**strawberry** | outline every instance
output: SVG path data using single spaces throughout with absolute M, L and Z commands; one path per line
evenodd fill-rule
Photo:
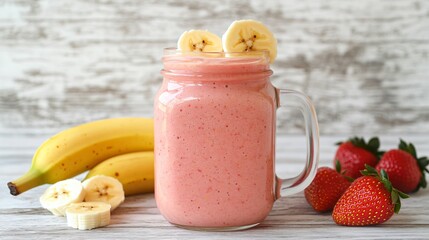
M 355 179 L 361 176 L 360 170 L 365 169 L 365 164 L 375 167 L 378 161 L 380 156 L 383 152 L 378 151 L 380 144 L 379 139 L 376 137 L 371 138 L 367 144 L 363 138 L 354 137 L 345 142 L 338 143 L 339 146 L 336 153 L 334 161 L 334 166 L 338 160 L 345 171 L 344 175 Z
M 377 164 L 376 168 L 379 172 L 382 168 L 387 172 L 394 187 L 403 192 L 408 193 L 415 191 L 418 191 L 420 187 L 425 188 L 427 184 L 425 177 L 425 171 L 429 173 L 429 171 L 426 167 L 429 163 L 428 157 L 422 157 L 418 158 L 416 152 L 414 145 L 410 143 L 410 145 L 401 139 L 399 144 L 398 149 L 390 150 L 384 154 L 379 163 Z
M 332 211 L 337 201 L 350 185 L 350 181 L 340 174 L 341 170 L 340 164 L 338 162 L 337 167 L 337 171 L 328 167 L 322 167 L 318 169 L 315 177 L 311 184 L 304 190 L 305 197 L 307 201 L 313 208 L 315 210 L 319 212 L 325 212 Z
M 362 226 L 380 224 L 390 219 L 394 213 L 398 213 L 401 207 L 400 198 L 409 198 L 406 194 L 401 192 L 394 188 L 388 178 L 387 174 L 383 169 L 379 175 L 376 169 L 368 165 L 365 165 L 366 169 L 362 171 L 363 176 L 356 179 L 341 197 L 335 205 L 332 215 L 334 221 L 339 225 L 354 226 Z

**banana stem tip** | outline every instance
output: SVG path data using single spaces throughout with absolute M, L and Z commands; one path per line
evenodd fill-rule
M 19 192 L 15 184 L 11 182 L 8 182 L 7 185 L 10 191 L 10 194 L 15 196 L 19 195 Z

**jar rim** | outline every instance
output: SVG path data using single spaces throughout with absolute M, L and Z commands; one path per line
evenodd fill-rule
M 270 62 L 269 51 L 267 50 L 260 50 L 241 52 L 223 52 L 225 51 L 217 52 L 207 52 L 187 51 L 183 51 L 177 48 L 173 47 L 163 48 L 163 55 L 164 57 L 171 56 L 178 56 L 197 57 L 220 58 L 229 58 L 227 59 L 235 58 L 240 57 L 238 58 L 247 57 L 258 58 L 266 60 L 268 64 Z
M 180 81 L 201 81 L 218 79 L 229 80 L 252 79 L 263 79 L 271 75 L 269 54 L 268 51 L 237 52 L 233 53 L 225 52 L 184 52 L 176 48 L 164 48 L 164 55 L 162 59 L 164 67 L 161 72 L 163 76 Z

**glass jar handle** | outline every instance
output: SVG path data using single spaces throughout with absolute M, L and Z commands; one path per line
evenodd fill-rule
M 314 178 L 317 168 L 319 160 L 319 131 L 316 112 L 311 100 L 305 95 L 297 91 L 281 89 L 276 89 L 277 107 L 284 107 L 288 99 L 299 99 L 299 108 L 304 117 L 306 138 L 307 152 L 305 168 L 303 170 L 299 175 L 293 178 L 282 179 L 276 176 L 276 199 L 282 196 L 286 196 L 294 194 L 303 190 L 309 185 Z

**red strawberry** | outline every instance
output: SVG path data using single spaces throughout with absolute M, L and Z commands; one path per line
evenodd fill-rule
M 337 171 L 328 167 L 322 167 L 318 169 L 315 177 L 311 184 L 304 190 L 305 197 L 307 201 L 313 208 L 315 210 L 319 212 L 323 212 L 332 211 L 337 201 L 350 185 L 351 183 L 344 176 L 340 174 L 340 166 L 338 163 Z
M 376 168 L 379 172 L 382 168 L 387 172 L 394 187 L 403 192 L 408 193 L 415 191 L 417 191 L 420 187 L 425 188 L 427 184 L 425 177 L 425 171 L 429 173 L 429 171 L 426 167 L 429 163 L 429 161 L 427 157 L 418 158 L 416 152 L 415 148 L 413 144 L 408 144 L 402 140 L 400 140 L 399 149 L 394 149 L 389 151 L 385 153 L 379 163 L 377 164 Z
M 361 174 L 360 171 L 365 169 L 365 164 L 375 167 L 377 163 L 382 152 L 378 151 L 380 144 L 379 139 L 376 137 L 371 138 L 367 144 L 363 138 L 354 137 L 343 143 L 341 142 L 338 144 L 339 146 L 336 153 L 334 161 L 334 166 L 338 160 L 339 161 L 344 171 L 344 175 L 355 179 L 362 175 Z
M 356 226 L 362 226 L 379 224 L 384 222 L 391 218 L 394 213 L 398 213 L 401 207 L 400 198 L 406 198 L 409 196 L 392 187 L 387 174 L 383 169 L 380 174 L 373 168 L 366 164 L 366 170 L 362 171 L 363 176 L 355 180 L 338 201 L 334 208 L 332 215 L 334 221 L 339 225 Z

